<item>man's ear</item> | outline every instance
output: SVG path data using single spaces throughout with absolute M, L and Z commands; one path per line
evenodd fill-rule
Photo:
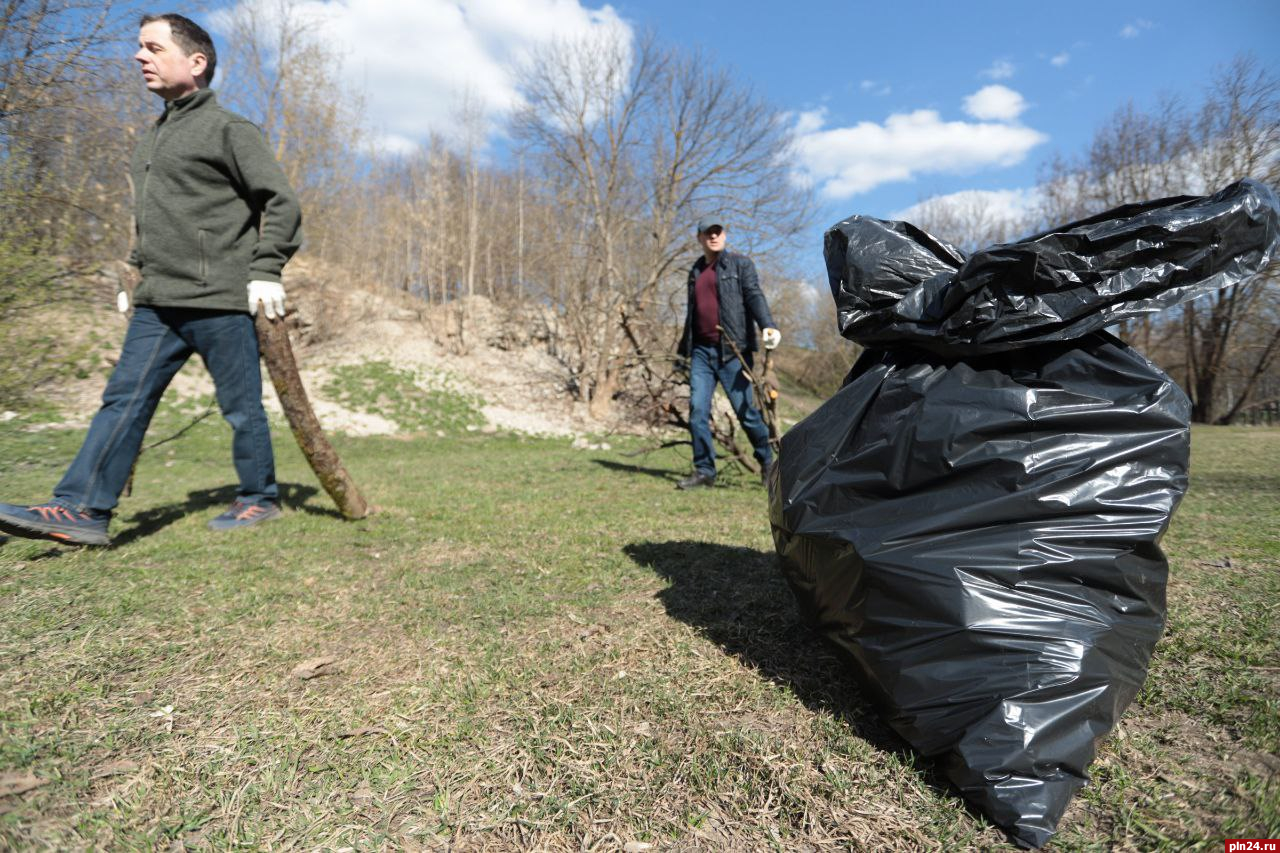
M 187 56 L 190 63 L 191 72 L 193 77 L 203 82 L 207 69 L 207 58 L 205 54 L 201 52 L 197 52 Z

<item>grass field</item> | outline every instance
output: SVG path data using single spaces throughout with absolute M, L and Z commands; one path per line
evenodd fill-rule
M 1005 849 L 1004 835 L 965 807 L 936 772 L 877 722 L 832 657 L 798 624 L 792 598 L 775 568 L 762 488 L 750 477 L 725 476 L 713 491 L 685 494 L 671 488 L 688 466 L 681 449 L 640 456 L 571 450 L 567 442 L 472 434 L 336 440 L 338 448 L 380 512 L 357 524 L 338 520 L 284 430 L 276 430 L 287 518 L 262 528 L 217 536 L 203 527 L 233 496 L 228 430 L 212 418 L 144 456 L 112 528 L 115 548 L 81 551 L 11 538 L 0 547 L 0 776 L 30 774 L 44 785 L 0 799 L 0 849 L 646 849 Z M 1195 433 L 1193 487 L 1165 541 L 1171 556 L 1170 621 L 1144 692 L 1104 747 L 1090 783 L 1065 817 L 1054 849 L 1221 849 L 1222 838 L 1280 836 L 1280 431 L 1216 428 Z M 43 500 L 79 444 L 80 432 L 23 432 L 19 421 L 0 426 L 0 499 Z M 299 662 L 333 657 L 328 673 L 305 681 L 290 674 Z M 153 436 L 184 424 L 180 411 L 166 410 Z

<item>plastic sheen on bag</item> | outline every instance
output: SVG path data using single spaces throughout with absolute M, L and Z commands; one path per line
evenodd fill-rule
M 968 257 L 910 224 L 852 216 L 825 233 L 825 255 L 842 334 L 868 347 L 838 393 L 784 436 L 770 488 L 771 520 L 781 567 L 808 622 L 834 644 L 893 728 L 923 755 L 935 757 L 962 794 L 1025 847 L 1048 842 L 1104 737 L 1140 689 L 1165 620 L 1167 563 L 1158 543 L 1187 487 L 1190 403 L 1174 381 L 1103 327 L 1162 310 L 1247 279 L 1265 267 L 1280 238 L 1280 206 L 1269 187 L 1243 180 L 1209 197 L 1181 197 L 1125 207 Z

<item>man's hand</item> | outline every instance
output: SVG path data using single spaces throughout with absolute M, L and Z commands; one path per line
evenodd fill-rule
M 250 314 L 256 316 L 259 302 L 263 305 L 264 315 L 268 320 L 281 319 L 285 316 L 285 293 L 282 284 L 275 282 L 255 280 L 248 283 L 248 297 Z
M 129 296 L 127 292 L 123 290 L 117 292 L 116 301 L 116 306 L 120 314 L 124 314 L 128 312 L 130 307 L 129 302 Z
M 773 350 L 780 344 L 781 338 L 781 334 L 779 330 L 775 328 L 767 328 L 762 331 L 762 337 L 763 345 L 766 350 Z

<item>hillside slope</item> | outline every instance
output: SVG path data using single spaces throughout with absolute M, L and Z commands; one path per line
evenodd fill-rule
M 292 339 L 302 378 L 324 429 L 354 435 L 454 432 L 460 430 L 571 437 L 644 431 L 620 409 L 607 421 L 596 420 L 569 391 L 565 367 L 554 356 L 545 330 L 551 320 L 536 306 L 498 306 L 481 295 L 447 306 L 430 306 L 408 294 L 341 283 L 324 270 L 301 260 L 291 265 L 286 281 Z M 80 284 L 81 295 L 69 316 L 64 306 L 35 321 L 44 324 L 60 317 L 57 333 L 61 352 L 77 352 L 76 360 L 53 382 L 36 390 L 59 412 L 45 426 L 85 427 L 96 408 L 105 380 L 116 360 L 128 321 L 112 307 L 117 273 L 108 267 Z M 212 405 L 213 384 L 199 359 L 192 359 L 175 379 L 169 393 L 179 400 Z M 784 426 L 796 421 L 820 402 L 810 382 L 792 383 L 782 374 Z M 281 412 L 264 371 L 265 403 L 270 412 Z M 780 362 L 808 364 L 802 356 Z

